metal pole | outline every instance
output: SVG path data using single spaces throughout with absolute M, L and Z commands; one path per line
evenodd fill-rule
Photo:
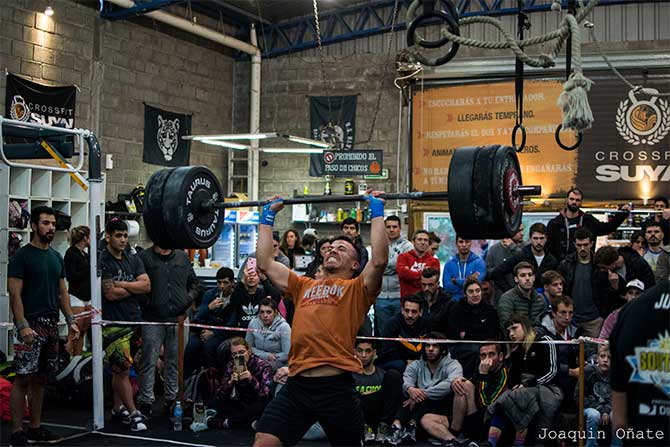
M 178 401 L 183 401 L 183 395 L 184 389 L 183 385 L 184 375 L 184 324 L 185 316 L 183 315 L 179 317 L 178 324 Z
M 283 199 L 284 205 L 305 204 L 324 203 L 365 201 L 365 195 L 340 195 L 338 196 L 299 196 L 292 198 Z M 383 194 L 378 196 L 388 201 L 393 200 L 444 200 L 448 198 L 448 191 L 440 191 L 438 192 L 421 192 L 393 193 Z M 201 206 L 205 212 L 215 209 L 238 208 L 263 206 L 270 202 L 270 200 L 259 200 L 255 201 L 221 202 L 203 202 Z M 527 186 L 519 186 L 517 191 L 520 196 L 541 195 L 541 186 L 537 185 L 529 185 Z
M 580 339 L 579 346 L 579 375 L 578 379 L 579 393 L 579 433 L 584 433 L 584 374 L 585 356 L 584 341 Z M 581 436 L 579 437 L 578 446 L 583 447 L 584 443 L 583 437 Z

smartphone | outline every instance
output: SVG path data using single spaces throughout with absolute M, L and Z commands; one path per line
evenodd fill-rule
M 245 371 L 246 370 L 245 359 L 244 354 L 236 354 L 233 359 L 234 363 L 234 372 L 238 373 L 239 374 Z
M 253 275 L 257 274 L 257 262 L 256 258 L 252 257 L 248 257 L 250 258 L 247 258 L 247 266 L 246 266 L 248 274 Z

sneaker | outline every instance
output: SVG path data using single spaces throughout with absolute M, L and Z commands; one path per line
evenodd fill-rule
M 208 425 L 206 423 L 202 422 L 195 422 L 191 423 L 190 428 L 193 432 L 200 432 L 205 431 L 208 429 Z
M 468 445 L 468 447 L 493 447 L 493 446 L 488 440 L 484 440 L 482 441 L 477 441 L 479 442 L 471 441 Z
M 151 419 L 152 417 L 153 404 L 139 404 L 138 408 L 140 412 L 145 418 L 147 420 Z
M 389 435 L 390 431 L 388 424 L 382 421 L 379 425 L 377 432 L 375 441 L 377 442 L 375 443 L 381 444 L 385 443 L 385 442 Z
M 28 444 L 28 438 L 25 431 L 21 430 L 19 430 L 11 434 L 9 444 L 10 447 L 19 446 L 27 446 Z
M 111 414 L 111 421 L 114 423 L 130 424 L 130 413 L 125 406 L 121 405 L 118 410 L 112 409 Z
M 416 443 L 416 425 L 414 421 L 410 421 L 406 426 L 403 431 L 401 439 L 403 443 L 413 444 Z
M 431 445 L 437 446 L 441 446 L 445 443 L 443 441 L 437 438 L 431 437 L 430 438 L 429 436 L 428 441 Z
M 372 429 L 371 427 L 366 424 L 364 430 L 364 442 L 365 444 L 369 444 L 375 441 L 375 434 Z
M 402 438 L 403 430 L 401 427 L 394 424 L 391 428 L 389 433 L 385 440 L 385 443 L 391 445 L 396 446 L 402 444 Z
M 145 423 L 146 418 L 140 411 L 136 410 L 130 415 L 130 430 L 134 432 L 143 431 L 147 430 L 147 426 Z
M 471 445 L 470 441 L 461 434 L 457 437 L 445 442 L 443 445 L 446 447 L 463 447 Z
M 58 443 L 64 441 L 64 438 L 51 432 L 45 428 L 41 426 L 37 428 L 28 428 L 26 433 L 27 437 L 27 441 L 29 444 L 33 444 L 37 443 L 42 444 L 53 444 Z

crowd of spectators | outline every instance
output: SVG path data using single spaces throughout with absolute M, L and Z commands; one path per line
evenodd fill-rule
M 401 219 L 390 215 L 384 220 L 390 249 L 382 287 L 372 311 L 374 318 L 362 325 L 359 335 L 383 337 L 383 341 L 359 339 L 353 348 L 363 370 L 354 376 L 366 424 L 364 441 L 397 445 L 423 436 L 445 445 L 460 446 L 472 441 L 494 446 L 505 441 L 523 446 L 543 428 L 559 426 L 577 412 L 579 368 L 585 368 L 585 419 L 590 436 L 586 445 L 596 446 L 595 430 L 613 426 L 607 374 L 611 362 L 607 345 L 590 345 L 586 363 L 580 366 L 577 345 L 549 343 L 573 340 L 583 335 L 608 339 L 621 307 L 670 274 L 670 256 L 667 199 L 654 202 L 658 213 L 644 223 L 642 231 L 631 239 L 631 246 L 595 246 L 597 237 L 613 232 L 629 216 L 625 206 L 608 222 L 600 222 L 580 209 L 583 193 L 574 187 L 567 195 L 565 209 L 547 223 L 531 224 L 526 241 L 523 230 L 490 246 L 483 257 L 472 251 L 472 241 L 455 235 L 455 255 L 442 265 L 436 255 L 441 243 L 439 236 L 422 229 L 415 231 L 410 241 L 403 237 Z M 216 287 L 203 292 L 185 253 L 152 245 L 135 256 L 126 251 L 128 228 L 119 220 L 108 222 L 100 260 L 103 284 L 103 320 L 173 323 L 188 313 L 190 325 L 184 354 L 184 378 L 209 377 L 193 394 L 209 408 L 205 421 L 194 422 L 193 430 L 251 428 L 287 377 L 293 307 L 256 265 L 254 253 L 241 265 L 237 279 L 228 266 L 216 271 Z M 147 430 L 154 416 L 156 366 L 161 365 L 165 413 L 170 415 L 177 395 L 177 325 L 158 324 L 104 328 L 104 347 L 112 378 L 113 400 L 112 419 L 138 431 Z M 292 228 L 274 240 L 274 259 L 299 273 L 318 279 L 332 242 L 311 230 L 302 235 Z M 358 221 L 348 218 L 341 223 L 342 234 L 350 238 L 361 258 L 360 273 L 369 259 Z M 86 234 L 77 234 L 68 266 L 85 259 Z M 134 364 L 139 376 L 139 392 L 134 396 L 128 374 Z M 76 281 L 70 282 L 70 293 L 86 300 Z M 69 345 L 77 353 L 82 349 L 71 334 Z M 73 310 L 85 309 L 86 303 L 72 302 Z M 318 423 L 309 436 L 320 437 Z M 68 270 L 68 279 L 77 275 L 73 267 Z

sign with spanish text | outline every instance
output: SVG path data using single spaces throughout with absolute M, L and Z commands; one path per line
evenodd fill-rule
M 453 153 L 459 147 L 497 144 L 511 146 L 512 134 L 516 118 L 514 81 L 433 87 L 415 93 L 412 103 L 412 163 L 411 182 L 413 189 L 424 191 L 441 191 L 446 188 L 449 166 Z M 561 80 L 526 80 L 524 86 L 524 100 L 523 123 L 527 133 L 525 149 L 519 155 L 523 184 L 542 184 L 542 196 L 563 195 L 575 182 L 577 158 L 576 153 L 561 150 L 555 141 L 555 131 L 561 120 L 561 112 L 555 102 L 563 89 Z M 565 144 L 574 144 L 573 134 L 565 132 Z M 517 143 L 521 140 L 518 134 Z
M 369 175 L 377 175 L 382 172 L 383 162 L 383 150 L 340 150 L 338 151 L 325 151 L 320 156 L 323 162 L 323 175 L 331 175 L 337 177 L 347 177 Z

